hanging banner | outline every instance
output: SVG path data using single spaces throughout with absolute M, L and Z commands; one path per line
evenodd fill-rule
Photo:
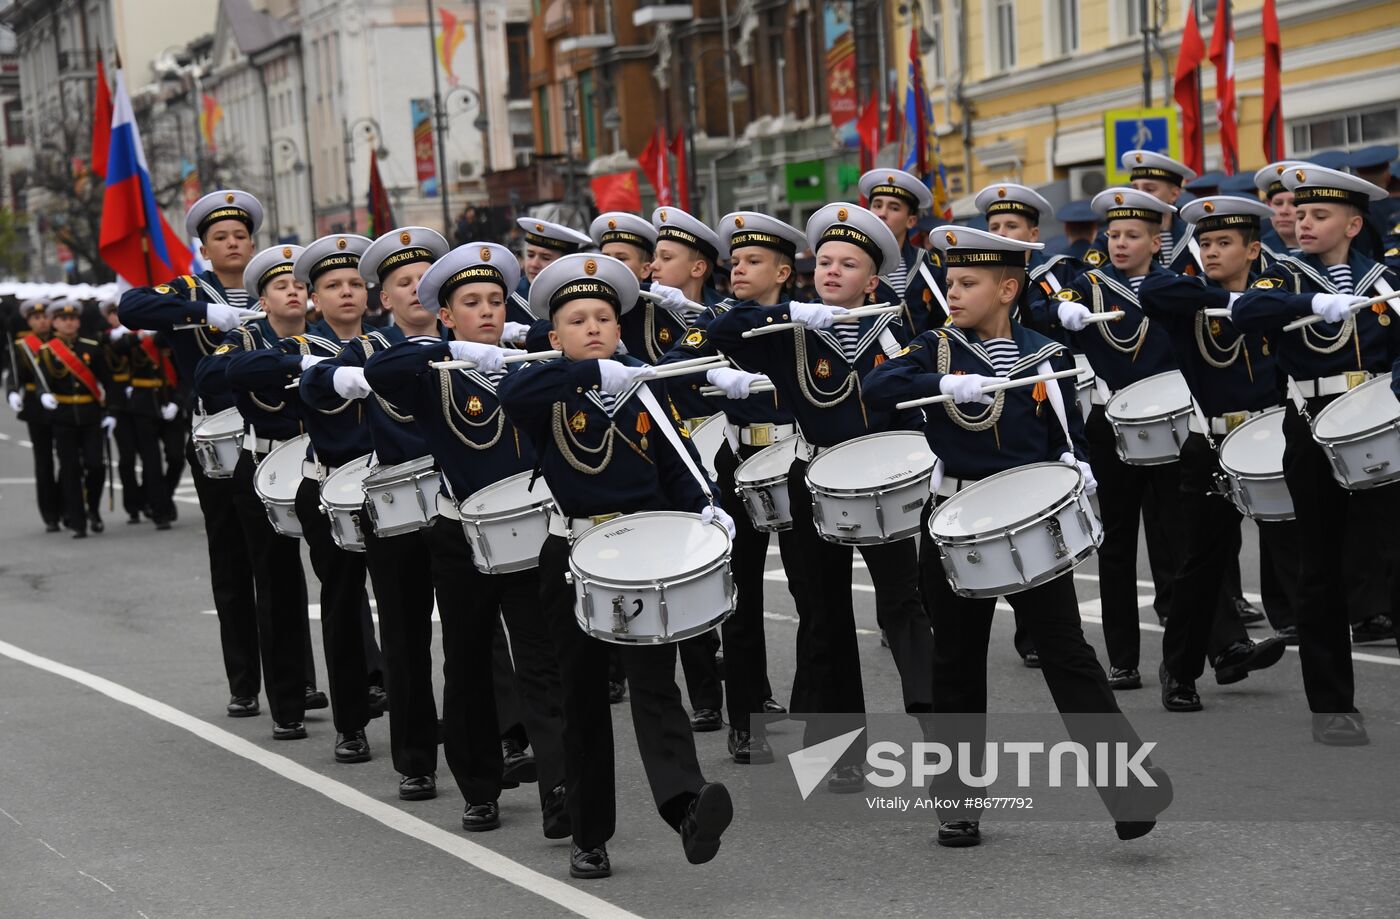
M 434 149 L 431 101 L 426 99 L 410 99 L 416 174 L 420 192 L 425 197 L 436 197 L 438 193 L 438 183 Z
M 855 38 L 852 20 L 853 2 L 829 2 L 824 5 L 824 34 L 830 118 L 837 145 L 852 149 L 859 147 L 859 136 L 856 124 L 858 111 L 855 46 Z

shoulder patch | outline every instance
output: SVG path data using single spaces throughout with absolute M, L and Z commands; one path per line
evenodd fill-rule
M 233 346 L 230 344 L 223 344 L 212 353 L 215 355 L 219 355 L 227 353 L 233 350 Z
M 942 267 L 941 256 L 936 250 L 928 250 L 928 259 L 932 267 Z
M 896 357 L 901 357 L 911 353 L 922 348 L 924 346 L 916 342 L 911 342 L 910 344 L 902 349 L 897 353 Z
M 1106 259 L 1105 255 L 1101 251 L 1091 248 L 1085 252 L 1084 260 L 1091 265 L 1095 267 L 1099 267 L 1104 263 Z
M 1064 288 L 1055 294 L 1055 299 L 1067 302 L 1082 302 L 1083 296 L 1079 293 L 1077 289 L 1071 288 Z
M 1254 282 L 1251 288 L 1260 289 L 1275 289 L 1283 286 L 1283 281 L 1277 278 L 1269 277 L 1261 277 Z
M 168 284 L 162 284 L 154 288 L 155 292 L 163 295 L 173 293 L 173 288 Z
M 1389 258 L 1393 257 L 1400 256 L 1400 247 L 1393 247 L 1385 252 L 1385 257 Z M 1400 228 L 1397 228 L 1397 232 L 1400 232 Z
M 704 342 L 705 338 L 703 329 L 698 328 L 693 328 L 688 331 L 682 343 L 687 346 L 694 347 L 701 346 Z

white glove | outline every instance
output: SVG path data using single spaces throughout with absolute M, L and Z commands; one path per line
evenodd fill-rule
M 178 414 L 178 406 L 174 403 L 166 403 L 160 408 L 160 413 L 163 420 L 167 422 L 174 420 Z
M 503 369 L 504 365 L 503 359 L 508 355 L 524 353 L 517 349 L 510 349 L 482 343 L 458 341 L 451 341 L 449 346 L 452 357 L 457 360 L 473 362 L 480 371 L 490 373 Z
M 707 372 L 707 379 L 709 383 L 718 387 L 724 391 L 725 395 L 731 399 L 743 399 L 749 396 L 752 385 L 757 382 L 767 382 L 768 378 L 764 375 L 750 373 L 740 370 L 728 368 L 717 368 Z
M 104 432 L 104 436 L 111 435 L 114 431 L 117 424 L 117 419 L 111 415 L 102 417 L 100 424 Z
M 705 523 L 719 523 L 725 528 L 732 541 L 736 536 L 736 527 L 733 518 L 722 508 L 716 505 L 709 505 L 701 511 L 701 521 Z
M 1008 382 L 1006 377 L 991 377 L 975 374 L 956 374 L 948 373 L 943 375 L 940 381 L 940 389 L 941 393 L 952 397 L 955 403 L 971 403 L 992 404 L 995 395 L 981 391 L 986 386 Z
M 15 412 L 20 412 L 23 408 L 23 399 L 20 393 L 16 391 L 8 393 L 8 400 L 11 407 Z
M 128 399 L 132 397 L 134 393 L 134 386 L 127 386 L 125 389 L 125 394 Z
M 300 367 L 303 372 L 318 363 L 327 359 L 325 356 L 309 355 L 302 355 L 300 362 Z
M 57 399 L 52 393 L 43 393 L 39 395 L 41 404 L 46 410 L 56 410 L 59 404 Z
M 1336 323 L 1344 321 L 1352 314 L 1354 305 L 1366 302 L 1367 298 L 1353 295 L 1339 294 L 1318 293 L 1313 295 L 1311 302 L 1311 309 L 1313 313 L 1320 316 L 1328 323 Z
M 519 343 L 523 343 L 526 339 L 531 327 L 529 324 L 507 321 L 504 325 L 501 337 L 502 342 Z
M 1092 315 L 1092 311 L 1081 304 L 1067 301 L 1063 301 L 1058 306 L 1057 313 L 1061 326 L 1070 331 L 1077 332 L 1085 328 L 1087 319 Z
M 155 331 L 147 329 L 143 329 L 138 333 L 138 337 L 143 340 L 145 339 L 154 338 L 158 333 Z
M 647 365 L 633 367 L 611 359 L 599 359 L 598 364 L 601 389 L 606 393 L 619 394 L 638 381 L 651 378 L 655 373 L 655 368 Z
M 650 292 L 660 298 L 660 305 L 670 310 L 680 313 L 688 313 L 693 312 L 693 308 L 689 306 L 689 301 L 680 289 L 666 285 L 653 282 L 650 288 Z
M 130 330 L 123 326 L 119 325 L 111 329 L 108 334 L 111 342 L 116 342 L 126 335 L 130 333 Z
M 364 370 L 358 367 L 339 367 L 333 372 L 332 383 L 334 389 L 341 397 L 350 400 L 361 399 L 371 395 L 372 391 L 366 381 Z
M 795 301 L 788 304 L 788 311 L 792 321 L 801 323 L 812 329 L 825 329 L 830 327 L 838 316 L 850 312 L 845 307 L 833 306 L 822 303 L 807 303 Z
M 246 319 L 258 318 L 262 315 L 257 311 L 220 304 L 207 304 L 206 311 L 206 320 L 210 326 L 226 331 L 237 327 Z
M 1093 495 L 1098 487 L 1090 464 L 1080 461 L 1072 452 L 1065 452 L 1059 458 L 1060 462 L 1072 467 L 1077 467 L 1081 472 L 1084 478 L 1086 495 Z

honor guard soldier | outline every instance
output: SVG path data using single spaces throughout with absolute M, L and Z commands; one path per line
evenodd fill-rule
M 490 485 L 534 468 L 534 448 L 505 415 L 496 396 L 497 383 L 520 366 L 502 364 L 501 339 L 509 294 L 518 282 L 518 261 L 505 247 L 489 243 L 468 242 L 437 260 L 417 284 L 417 299 L 448 327 L 454 339 L 415 335 L 368 359 L 363 374 L 374 393 L 413 415 L 416 426 L 442 471 L 435 520 L 417 535 L 430 564 L 443 628 L 445 757 L 466 802 L 461 823 L 467 831 L 491 830 L 500 825 L 498 798 L 510 775 L 509 753 L 499 741 L 502 725 L 495 706 L 483 702 L 502 691 L 491 675 L 501 667 L 496 655 L 512 655 L 523 704 L 520 713 L 535 751 L 544 833 L 548 838 L 567 838 L 571 832 L 565 807 L 565 768 L 562 705 L 558 665 L 540 605 L 538 568 L 492 574 L 480 570 L 462 526 L 458 510 L 463 501 Z M 422 728 L 432 727 L 430 602 L 419 622 L 410 623 L 413 655 L 404 664 L 422 668 L 426 697 Z M 436 370 L 430 364 L 454 358 L 474 361 L 474 369 Z M 509 649 L 492 648 L 502 613 L 509 629 Z M 423 768 L 436 765 L 435 747 L 430 738 L 420 753 Z M 404 691 L 390 685 L 391 703 Z M 391 655 L 389 662 L 391 678 L 396 664 Z
M 1267 263 L 1271 263 L 1281 255 L 1296 255 L 1299 251 L 1296 236 L 1296 219 L 1292 193 L 1283 182 L 1282 177 L 1286 172 L 1304 165 L 1301 161 L 1285 160 L 1264 167 L 1255 173 L 1254 184 L 1271 211 L 1269 227 L 1261 232 L 1261 242 Z
M 1015 322 L 1009 314 L 1025 281 L 1026 255 L 1040 246 L 963 227 L 941 226 L 930 237 L 942 251 L 949 282 L 950 324 L 917 337 L 901 354 L 873 369 L 865 382 L 865 400 L 876 411 L 892 412 L 900 401 L 947 394 L 954 402 L 926 408 L 924 435 L 940 460 L 934 470 L 930 510 L 982 478 L 1025 465 L 1061 462 L 1082 472 L 1087 492 L 1095 486 L 1086 458 L 1072 378 L 984 393 L 985 386 L 1075 367 L 1067 348 Z M 995 597 L 968 598 L 955 593 L 945 575 L 936 545 L 924 530 L 919 563 L 925 601 L 933 619 L 933 709 L 950 720 L 938 723 L 976 750 L 984 749 L 987 696 L 986 661 Z M 1026 611 L 1022 619 L 1045 663 L 1041 671 L 1060 712 L 1118 714 L 1119 709 L 1094 652 L 1083 635 L 1072 573 L 1067 571 L 1049 582 L 1005 597 L 1014 609 Z M 1138 788 L 1120 796 L 1104 792 L 1120 840 L 1139 837 L 1153 829 L 1155 816 L 1169 802 L 1170 784 L 1159 767 L 1147 766 L 1159 787 L 1150 795 Z M 980 809 L 969 807 L 939 811 L 938 844 L 952 848 L 980 844 Z M 1071 735 L 1077 742 L 1138 742 L 1127 720 L 1118 715 L 1093 721 L 1066 720 Z M 978 793 L 953 780 L 933 785 L 947 797 Z M 953 737 L 938 730 L 938 740 L 957 750 Z
M 114 299 L 100 303 L 100 310 L 107 326 L 98 336 L 114 384 L 106 394 L 108 413 L 117 420 L 112 436 L 117 449 L 116 473 L 121 486 L 123 510 L 128 514 L 127 525 L 142 523 L 142 509 L 150 512 L 150 507 L 136 472 L 137 453 L 134 423 L 128 410 L 129 392 L 133 389 L 131 381 L 130 359 L 126 348 L 119 348 L 118 343 L 132 332 L 121 325 L 116 313 L 118 301 Z M 159 447 L 157 443 L 157 462 L 153 469 L 154 477 L 162 480 Z
M 1157 262 L 1162 228 L 1175 209 L 1151 193 L 1130 188 L 1109 188 L 1095 196 L 1091 204 L 1107 228 L 1108 262 L 1091 268 L 1058 294 L 1057 323 L 1070 333 L 1070 343 L 1085 354 L 1098 378 L 1113 392 L 1149 376 L 1177 369 L 1169 335 L 1141 313 L 1136 290 L 1146 276 L 1167 271 Z M 1109 683 L 1114 689 L 1140 689 L 1137 568 L 1138 520 L 1152 514 L 1164 531 L 1159 537 L 1146 523 L 1148 550 L 1163 616 L 1169 603 L 1181 542 L 1178 468 L 1176 462 L 1150 466 L 1126 464 L 1117 454 L 1115 433 L 1098 399 L 1084 426 L 1098 490 L 1105 535 L 1099 551 L 1103 625 L 1110 666 Z M 1120 310 L 1124 315 L 1115 321 L 1089 324 L 1092 314 Z
M 834 203 L 822 207 L 808 222 L 805 241 L 816 254 L 815 284 L 824 302 L 777 305 L 739 304 L 715 319 L 706 332 L 719 351 L 766 375 L 784 402 L 793 407 L 801 438 L 787 482 L 799 567 L 787 570 L 789 579 L 798 578 L 807 585 L 805 602 L 798 604 L 799 626 L 794 697 L 810 707 L 804 711 L 857 714 L 866 711 L 851 591 L 852 548 L 822 539 L 813 520 L 813 499 L 804 479 L 809 463 L 818 453 L 867 434 L 914 426 L 917 416 L 873 410 L 862 400 L 860 379 L 901 349 L 890 327 L 895 317 L 889 313 L 841 322 L 840 315 L 862 305 L 878 286 L 880 274 L 901 258 L 897 242 L 880 217 L 854 204 Z M 899 672 L 906 712 L 931 712 L 929 660 L 931 652 L 928 619 L 919 601 L 916 546 L 913 539 L 859 546 L 874 585 L 878 619 Z M 842 759 L 827 781 L 834 792 L 860 791 L 865 780 L 857 762 Z M 745 224 L 751 245 L 792 246 L 792 241 Z M 782 321 L 799 323 L 789 332 L 745 337 L 745 333 Z M 809 729 L 806 745 L 822 740 Z M 735 234 L 730 243 L 736 248 L 741 237 Z
M 1189 226 L 1178 217 L 1175 206 L 1182 193 L 1184 184 L 1197 177 L 1195 171 L 1165 155 L 1143 150 L 1134 150 L 1124 153 L 1121 159 L 1122 169 L 1129 171 L 1131 187 L 1154 197 L 1169 207 L 1161 211 L 1162 222 L 1158 228 L 1160 244 L 1153 255 L 1160 265 L 1173 271 L 1199 273 L 1200 267 L 1194 252 L 1194 240 Z M 1085 253 L 1084 262 L 1090 268 L 1106 268 L 1110 260 L 1106 233 L 1101 233 L 1092 248 Z
M 123 488 L 123 505 L 129 516 L 128 524 L 140 524 L 142 511 L 150 516 L 157 530 L 169 530 L 175 518 L 174 502 L 164 452 L 163 426 L 175 421 L 179 411 L 177 386 L 178 380 L 172 359 L 159 333 L 146 330 L 135 332 L 121 325 L 116 314 L 117 303 L 113 301 L 107 316 L 112 325 L 106 333 L 105 348 L 115 383 L 109 395 L 109 407 L 116 405 L 117 424 L 114 434 L 119 454 L 118 466 Z M 138 478 L 135 466 L 139 457 L 142 472 Z
M 1207 308 L 1225 309 L 1253 280 L 1252 268 L 1258 261 L 1261 220 L 1272 212 L 1261 202 L 1230 195 L 1194 199 L 1183 208 L 1183 219 L 1194 227 L 1206 278 L 1157 271 L 1144 279 L 1138 294 L 1144 313 L 1166 330 L 1193 400 L 1192 430 L 1180 449 L 1180 495 L 1185 539 L 1164 634 L 1160 675 L 1163 707 L 1170 711 L 1199 711 L 1202 707 L 1195 683 L 1209 659 L 1219 685 L 1233 683 L 1280 660 L 1287 645 L 1281 637 L 1255 643 L 1247 637 L 1243 623 L 1221 591 L 1230 561 L 1239 556 L 1241 514 L 1229 497 L 1219 492 L 1217 480 L 1221 475 L 1218 453 L 1223 437 L 1240 424 L 1282 403 L 1282 379 L 1267 338 L 1258 332 L 1243 334 L 1227 319 L 1207 317 Z M 1262 581 L 1274 580 L 1271 547 L 1296 566 L 1296 529 L 1291 522 L 1259 522 Z
M 1232 319 L 1243 331 L 1267 334 L 1290 383 L 1283 428 L 1285 440 L 1284 474 L 1295 509 L 1300 540 L 1297 621 L 1304 686 L 1313 715 L 1312 738 L 1327 745 L 1367 744 L 1367 731 L 1355 707 L 1353 670 L 1346 609 L 1345 529 L 1351 496 L 1335 479 L 1325 452 L 1312 436 L 1311 422 L 1328 403 L 1371 377 L 1391 370 L 1400 352 L 1400 330 L 1394 303 L 1355 309 L 1368 295 L 1392 293 L 1400 283 L 1395 274 L 1353 247 L 1371 202 L 1385 198 L 1386 191 L 1364 180 L 1336 170 L 1305 164 L 1283 172 L 1284 185 L 1293 192 L 1301 256 L 1282 256 L 1232 305 Z M 1365 491 L 1365 500 L 1395 519 L 1395 485 Z M 1282 328 L 1299 317 L 1322 316 L 1321 322 L 1286 332 Z
M 726 513 L 709 503 L 710 484 L 693 476 L 693 450 L 676 435 L 666 409 L 657 410 L 665 391 L 644 382 L 654 371 L 632 359 L 616 360 L 620 314 L 638 299 L 636 276 L 623 264 L 603 255 L 579 255 L 562 258 L 539 275 L 531 290 L 532 312 L 552 317 L 551 341 L 565 357 L 535 364 L 502 380 L 498 393 L 507 415 L 530 436 L 556 509 L 540 556 L 541 602 L 560 662 L 567 736 L 568 803 L 573 839 L 569 873 L 576 878 L 604 877 L 612 873 L 605 844 L 615 830 L 613 739 L 607 692 L 608 644 L 582 631 L 575 617 L 575 588 L 567 579 L 571 543 L 593 526 L 623 514 L 663 510 L 698 512 L 704 521 L 734 526 Z M 731 798 L 723 785 L 704 781 L 675 678 L 675 644 L 630 644 L 620 649 L 630 686 L 636 738 L 658 813 L 679 833 L 687 860 L 696 865 L 713 859 L 732 816 Z
M 922 213 L 930 212 L 933 205 L 932 193 L 918 177 L 899 169 L 874 169 L 862 174 L 858 187 L 870 211 L 882 220 L 895 238 L 900 252 L 898 261 L 886 267 L 879 286 L 874 293 L 875 302 L 903 303 L 906 308 L 894 330 L 906 341 L 924 330 L 940 326 L 947 318 L 943 270 L 939 254 L 916 246 L 909 239 Z
M 523 272 L 511 299 L 508 320 L 529 325 L 536 321 L 529 309 L 528 299 L 530 286 L 536 277 L 546 266 L 564 255 L 582 251 L 592 246 L 593 242 L 589 236 L 566 226 L 546 220 L 530 217 L 519 217 L 516 222 L 524 235 L 524 245 L 521 259 Z
M 105 440 L 115 426 L 116 418 L 104 412 L 105 392 L 115 385 L 99 342 L 78 336 L 82 310 L 76 302 L 60 300 L 49 305 L 53 335 L 39 351 L 37 363 L 42 383 L 39 399 L 52 425 L 59 462 L 59 475 L 65 523 L 73 532 L 73 538 L 86 538 L 88 529 L 100 534 L 105 528 L 99 511 L 106 474 L 103 462 Z
M 55 466 L 53 428 L 49 413 L 40 403 L 43 381 L 38 371 L 39 353 L 52 334 L 47 302 L 41 299 L 31 299 L 21 302 L 19 310 L 28 330 L 16 333 L 11 344 L 8 401 L 20 420 L 24 421 L 33 450 L 37 505 L 47 532 L 60 532 L 63 512 L 63 500 Z

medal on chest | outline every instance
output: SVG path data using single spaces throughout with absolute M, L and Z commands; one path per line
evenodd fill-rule
M 581 410 L 576 412 L 569 418 L 569 427 L 575 433 L 581 433 L 585 431 L 587 426 L 587 415 Z
M 640 435 L 640 439 L 639 443 L 642 450 L 647 450 L 649 443 L 647 435 L 651 429 L 652 424 L 648 414 L 645 410 L 638 414 L 636 422 L 636 432 Z
M 813 372 L 816 377 L 822 379 L 828 379 L 831 375 L 831 365 L 828 359 L 822 357 L 817 363 Z
M 480 416 L 484 410 L 483 404 L 479 396 L 473 395 L 468 400 L 466 404 L 466 411 L 468 415 L 473 417 Z

